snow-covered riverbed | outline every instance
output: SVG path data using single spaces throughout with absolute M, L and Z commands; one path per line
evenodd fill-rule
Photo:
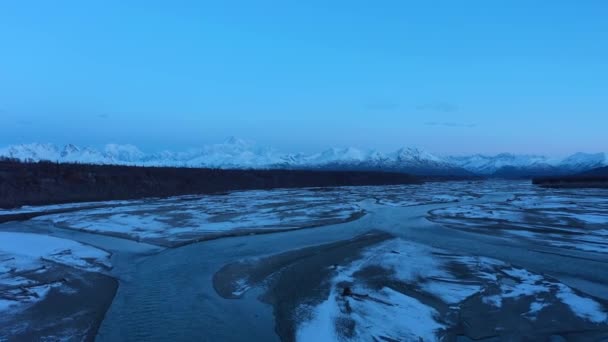
M 89 275 L 110 274 L 121 284 L 96 338 L 101 341 L 142 340 L 190 340 L 204 335 L 207 340 L 289 339 L 311 340 L 312 336 L 357 340 L 375 337 L 436 339 L 442 336 L 505 336 L 521 322 L 558 336 L 561 329 L 581 329 L 592 335 L 606 327 L 606 303 L 602 293 L 608 293 L 608 256 L 593 246 L 602 246 L 606 215 L 605 194 L 589 191 L 539 189 L 523 182 L 450 182 L 402 186 L 317 189 L 284 189 L 103 203 L 103 208 L 65 204 L 69 212 L 44 215 L 47 210 L 62 210 L 61 206 L 18 209 L 41 214 L 31 221 L 0 225 L 0 254 L 8 263 L 21 258 L 35 265 L 54 265 L 49 272 Z M 238 299 L 223 299 L 214 283 L 219 269 L 231 264 L 245 266 L 234 280 Z M 40 293 L 36 299 L 2 303 L 13 312 L 32 312 L 53 300 Z M 38 284 L 17 274 L 15 267 L 3 265 L 5 284 Z M 389 234 L 378 242 L 350 243 L 370 232 Z M 50 246 L 34 250 L 20 247 L 13 241 Z M 280 305 L 275 301 L 295 287 L 299 289 Z M 462 315 L 474 328 L 463 329 L 457 318 Z M 493 315 L 500 307 L 513 315 Z M 261 269 L 254 278 L 247 278 L 248 271 Z M 31 315 L 31 326 L 42 323 Z M 192 242 L 220 237 L 227 238 L 197 243 Z M 76 291 L 87 291 L 80 283 Z M 556 317 L 561 326 L 549 322 Z M 83 299 L 81 309 L 90 305 Z

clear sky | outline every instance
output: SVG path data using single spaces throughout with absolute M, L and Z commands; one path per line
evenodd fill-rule
M 352 146 L 387 150 L 413 145 L 438 153 L 534 152 L 561 155 L 577 151 L 608 151 L 608 1 L 352 1 L 111 1 L 0 1 L 0 145 L 27 142 L 72 143 L 97 146 L 108 142 L 136 144 L 145 150 L 176 149 L 216 142 L 233 135 L 289 151 L 310 151 L 332 146 Z

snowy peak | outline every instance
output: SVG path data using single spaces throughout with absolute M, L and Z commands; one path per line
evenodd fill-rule
M 605 153 L 582 153 L 578 152 L 566 158 L 562 161 L 562 165 L 574 169 L 588 169 L 600 167 L 608 165 L 608 155 Z
M 348 148 L 331 148 L 320 153 L 307 156 L 301 154 L 294 158 L 295 165 L 306 167 L 325 167 L 357 169 L 375 169 L 398 170 L 404 171 L 413 169 L 436 168 L 455 168 L 440 158 L 418 148 L 402 148 L 392 153 L 386 154 L 373 150 L 366 151 L 350 147 Z
M 555 166 L 556 161 L 544 156 L 532 155 L 518 155 L 507 153 L 503 153 L 493 156 L 482 155 L 478 154 L 470 156 L 448 157 L 449 161 L 472 172 L 485 175 L 492 174 L 505 167 L 522 168 L 546 168 Z
M 68 157 L 66 156 L 72 155 L 79 152 L 80 151 L 78 147 L 72 144 L 67 144 L 63 149 L 60 155 L 63 158 Z
M 445 163 L 445 161 L 438 157 L 428 152 L 415 147 L 400 148 L 395 154 L 395 158 L 397 162 L 416 163 Z
M 104 147 L 104 151 L 103 153 L 104 157 L 110 160 L 121 162 L 136 163 L 145 158 L 145 154 L 135 146 L 127 144 L 126 145 L 112 144 L 108 144 Z M 95 151 L 88 149 L 92 155 Z
M 59 149 L 55 146 L 51 144 L 32 143 L 30 144 L 25 144 L 15 145 L 0 149 L 0 155 L 6 157 L 13 158 L 21 160 L 31 160 L 35 161 L 46 160 L 57 160 L 60 158 L 60 154 Z
M 104 164 L 117 163 L 125 162 L 128 163 L 133 163 L 137 162 L 144 157 L 144 153 L 138 150 L 135 146 L 129 145 L 122 145 L 112 144 L 106 145 L 103 152 L 90 148 L 82 148 L 72 144 L 68 144 L 61 148 L 51 144 L 44 144 L 35 143 L 29 144 L 14 145 L 0 150 L 0 156 L 19 159 L 19 160 L 34 161 L 70 162 Z
M 520 155 L 505 153 L 492 156 L 480 155 L 440 157 L 417 147 L 405 147 L 391 153 L 387 153 L 350 147 L 342 148 L 331 148 L 318 153 L 307 154 L 303 153 L 291 154 L 279 152 L 275 149 L 258 146 L 255 143 L 232 137 L 221 143 L 208 145 L 180 152 L 166 151 L 155 153 L 145 153 L 133 145 L 107 144 L 101 150 L 69 144 L 61 147 L 50 144 L 37 143 L 16 145 L 0 149 L 0 156 L 29 161 L 47 161 L 60 162 L 154 166 L 200 167 L 225 168 L 321 168 L 398 171 L 425 174 L 460 174 L 473 173 L 483 175 L 493 175 L 510 168 L 540 172 L 560 170 L 567 172 L 577 172 L 608 165 L 608 155 L 604 153 L 577 153 L 561 160 L 538 155 Z
M 223 142 L 223 145 L 231 145 L 238 146 L 242 148 L 250 147 L 251 146 L 255 143 L 238 138 L 234 136 L 232 136 L 228 138 Z
M 355 148 L 350 147 L 346 148 L 333 148 L 323 151 L 318 157 L 316 161 L 317 164 L 329 163 L 352 162 L 364 162 L 367 158 L 367 153 Z

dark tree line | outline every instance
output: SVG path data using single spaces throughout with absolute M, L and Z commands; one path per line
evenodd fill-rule
M 608 167 L 601 167 L 580 174 L 558 177 L 540 177 L 532 179 L 534 184 L 547 187 L 578 188 L 587 187 L 608 188 Z
M 160 197 L 191 194 L 217 193 L 233 190 L 308 187 L 407 184 L 420 182 L 418 178 L 407 174 L 397 173 L 353 171 L 277 170 L 256 170 L 164 167 L 146 167 L 111 165 L 72 164 L 48 162 L 21 162 L 15 159 L 0 158 L 0 207 L 14 207 L 24 205 L 38 205 L 56 203 Z

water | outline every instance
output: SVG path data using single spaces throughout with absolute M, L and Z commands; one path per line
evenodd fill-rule
M 113 252 L 112 262 L 114 266 L 112 273 L 120 282 L 120 287 L 98 333 L 98 341 L 277 341 L 272 307 L 258 300 L 261 289 L 253 289 L 242 299 L 234 300 L 221 298 L 214 290 L 212 280 L 214 273 L 226 264 L 245 258 L 266 256 L 299 248 L 344 240 L 375 230 L 383 230 L 402 238 L 447 250 L 455 253 L 491 257 L 523 267 L 535 272 L 548 274 L 569 285 L 589 294 L 606 298 L 608 291 L 608 258 L 606 254 L 590 253 L 535 244 L 529 241 L 448 228 L 428 221 L 425 217 L 429 210 L 463 204 L 451 203 L 405 207 L 380 206 L 366 200 L 363 204 L 369 214 L 358 220 L 342 224 L 280 233 L 234 237 L 198 243 L 174 249 L 163 249 L 150 245 L 117 238 L 57 228 L 43 222 L 10 223 L 6 226 L 14 230 L 43 232 L 91 244 Z M 502 191 L 491 192 L 479 199 L 465 202 L 469 204 L 506 201 L 513 194 L 506 189 Z
M 244 258 L 264 256 L 303 247 L 347 239 L 375 229 L 384 230 L 403 238 L 459 253 L 492 257 L 524 267 L 537 272 L 549 274 L 565 280 L 572 286 L 591 294 L 608 293 L 608 258 L 593 254 L 594 260 L 582 259 L 583 252 L 559 250 L 558 254 L 545 253 L 552 248 L 530 245 L 514 240 L 446 228 L 427 221 L 423 216 L 430 210 L 450 205 L 443 204 L 412 207 L 380 207 L 367 203 L 369 214 L 357 221 L 319 228 L 265 235 L 247 236 L 210 241 L 167 250 L 152 256 L 134 265 L 116 267 L 116 275 L 121 281 L 117 296 L 103 323 L 98 336 L 98 341 L 189 341 L 193 340 L 210 341 L 268 341 L 279 340 L 275 333 L 271 307 L 257 300 L 257 293 L 249 293 L 245 299 L 235 300 L 224 299 L 218 296 L 212 286 L 212 275 L 225 264 Z M 490 196 L 473 202 L 505 199 L 500 196 Z M 126 273 L 120 274 L 126 269 L 131 269 Z

